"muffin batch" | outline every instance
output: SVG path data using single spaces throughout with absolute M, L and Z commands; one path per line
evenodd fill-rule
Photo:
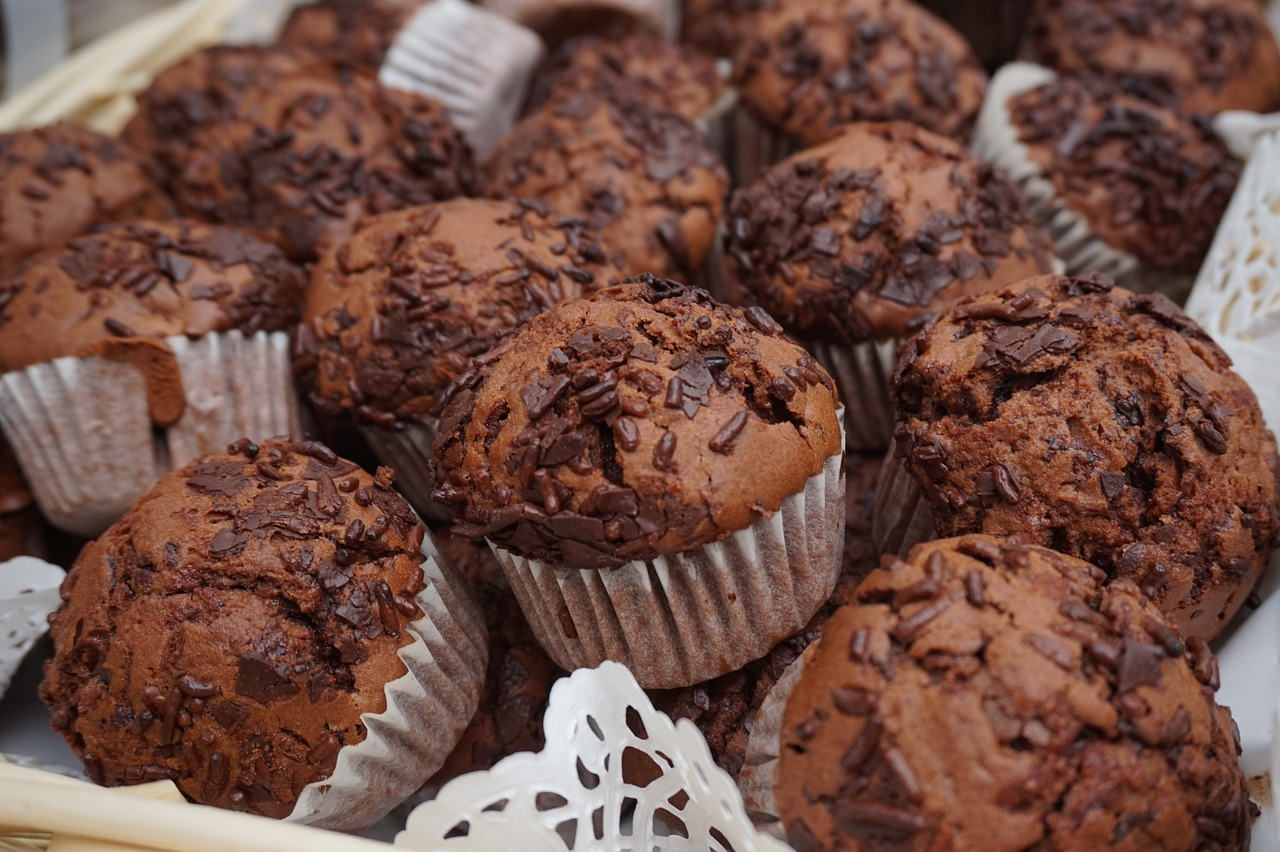
M 505 0 L 465 7 L 543 41 L 547 57 L 484 127 L 519 116 L 489 149 L 434 97 L 380 83 L 382 61 L 427 2 L 322 0 L 295 9 L 274 45 L 208 47 L 153 80 L 119 139 L 64 124 L 0 135 L 0 557 L 41 552 L 46 525 L 89 538 L 65 579 L 40 696 L 93 782 L 115 787 L 168 778 L 193 802 L 352 831 L 514 752 L 539 749 L 550 686 L 567 671 L 619 660 L 667 713 L 692 720 L 743 791 L 753 820 L 799 849 L 1247 849 L 1254 814 L 1210 644 L 1247 611 L 1280 536 L 1280 455 L 1253 393 L 1221 348 L 1180 309 L 1243 169 L 1211 127 L 1221 110 L 1280 111 L 1280 48 L 1255 0 L 1026 0 L 938 3 L 903 0 L 685 0 L 678 42 L 672 2 Z M 489 99 L 520 61 L 498 38 L 474 52 L 419 41 L 434 89 Z

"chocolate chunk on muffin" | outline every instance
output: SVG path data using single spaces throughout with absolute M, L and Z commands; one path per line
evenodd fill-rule
M 536 634 L 556 662 L 568 670 L 614 658 L 628 664 L 646 687 L 685 686 L 734 670 L 802 628 L 830 593 L 839 571 L 844 495 L 836 396 L 829 377 L 759 308 L 744 312 L 713 302 L 704 291 L 647 276 L 537 316 L 459 384 L 443 415 L 435 448 L 440 499 L 457 507 L 456 534 L 489 539 Z M 554 574 L 559 583 L 536 582 Z
M 299 816 L 338 827 L 365 827 L 418 786 L 442 759 L 465 724 L 465 705 L 474 703 L 484 665 L 482 641 L 432 559 L 423 555 L 425 529 L 392 487 L 389 469 L 372 477 L 317 443 L 252 443 L 243 439 L 223 455 L 209 456 L 167 476 L 108 532 L 85 548 L 62 586 L 63 608 L 50 623 L 55 650 L 39 692 L 53 714 L 52 723 L 81 758 L 91 779 L 108 787 L 169 778 L 195 802 L 275 817 Z M 356 749 L 376 736 L 383 755 L 371 758 L 379 773 L 359 802 L 347 800 L 339 775 L 363 772 L 338 760 L 343 749 Z M 424 692 L 439 685 L 422 679 L 422 630 L 444 637 L 429 648 L 457 692 L 432 705 Z M 316 820 L 305 788 L 322 780 L 331 785 L 322 798 L 345 799 L 350 811 L 331 820 Z M 402 726 L 396 738 L 387 741 L 387 719 Z M 418 693 L 403 685 L 406 674 L 419 684 Z
M 529 98 L 529 109 L 536 109 L 578 92 L 593 92 L 609 98 L 639 100 L 657 109 L 674 113 L 694 123 L 707 114 L 726 92 L 726 84 L 709 56 L 687 46 L 671 42 L 645 31 L 632 31 L 613 37 L 597 35 L 584 36 L 567 41 L 542 65 L 533 81 Z
M 1253 0 L 1182 0 L 1159 2 L 1144 0 L 1036 0 L 1022 51 L 1026 58 L 1062 72 L 1087 72 L 1113 79 L 1130 94 L 1168 106 L 1213 114 L 1230 109 L 1270 112 L 1280 109 L 1280 48 L 1259 4 Z
M 199 218 L 261 230 L 279 240 L 293 259 L 313 260 L 324 247 L 347 237 L 359 217 L 478 192 L 469 150 L 441 105 L 427 98 L 380 86 L 370 73 L 336 66 L 295 48 L 217 46 L 196 54 L 167 69 L 138 97 L 139 111 L 123 134 L 156 160 L 183 211 Z
M 295 371 L 320 412 L 334 418 L 355 418 L 381 459 L 397 468 L 406 494 L 421 511 L 432 513 L 430 467 L 431 445 L 444 392 L 464 375 L 472 358 L 485 353 L 542 311 L 621 278 L 619 270 L 581 219 L 559 216 L 543 202 L 458 199 L 363 219 L 350 239 L 328 251 L 314 268 L 295 348 Z
M 919 546 L 910 558 L 873 572 L 857 591 L 856 601 L 833 615 L 786 703 L 772 788 L 788 840 L 798 850 L 984 848 L 1233 850 L 1247 848 L 1254 810 L 1237 757 L 1240 748 L 1229 711 L 1215 703 L 1217 661 L 1203 640 L 1184 641 L 1138 588 L 1125 580 L 1102 587 L 1103 572 L 1084 562 L 1010 538 L 970 536 Z
M 895 438 L 898 461 L 921 490 L 938 534 L 1025 532 L 1035 541 L 1091 562 L 1151 594 L 1185 636 L 1213 639 L 1237 611 L 1263 575 L 1280 523 L 1277 508 L 1277 450 L 1252 391 L 1232 370 L 1227 355 L 1165 296 L 1127 293 L 1099 275 L 1073 278 L 1046 276 L 960 303 L 906 344 L 893 381 L 899 424 Z M 909 500 L 881 507 L 878 528 L 904 512 Z
M 0 373 L 91 350 L 109 349 L 122 341 L 159 340 L 179 334 L 192 338 L 233 328 L 245 332 L 288 330 L 296 321 L 304 288 L 303 273 L 273 245 L 238 230 L 186 220 L 132 222 L 108 226 L 37 256 L 0 285 Z
M 743 40 L 736 54 L 733 79 L 745 103 L 763 122 L 805 146 L 821 144 L 836 135 L 842 125 L 855 121 L 907 121 L 965 143 L 985 93 L 986 77 L 971 47 L 948 24 L 909 0 L 802 0 L 779 3 L 755 14 L 739 34 Z
M 398 31 L 426 0 L 319 0 L 295 7 L 285 22 L 279 36 L 280 43 L 312 52 L 323 59 L 377 73 Z
M 762 306 L 816 354 L 838 380 L 842 397 L 849 404 L 850 446 L 864 449 L 884 448 L 892 425 L 886 386 L 896 342 L 921 320 L 967 294 L 995 289 L 1024 277 L 1050 271 L 1051 246 L 1032 220 L 1021 193 L 999 170 L 968 155 L 957 143 L 903 122 L 850 125 L 832 141 L 797 154 L 770 169 L 751 186 L 735 191 L 728 209 L 726 251 L 747 299 Z
M 141 218 L 167 218 L 171 205 L 158 185 L 147 175 L 141 160 L 127 144 L 71 124 L 60 124 L 0 135 L 0 275 L 10 274 L 27 258 L 43 250 L 57 246 L 99 224 Z
M 588 93 L 576 93 L 558 99 L 519 121 L 500 142 L 486 162 L 487 187 L 490 195 L 533 198 L 548 203 L 557 213 L 581 217 L 598 233 L 609 251 L 618 253 L 629 270 L 659 274 L 693 276 L 709 256 L 729 182 L 723 164 L 705 136 L 686 120 L 633 100 L 612 100 Z

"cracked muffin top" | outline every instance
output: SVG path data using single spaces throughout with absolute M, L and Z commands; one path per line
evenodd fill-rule
M 215 46 L 190 56 L 162 72 L 138 98 L 138 111 L 122 134 L 155 160 L 184 214 L 270 233 L 295 260 L 312 261 L 322 249 L 348 236 L 360 216 L 381 213 L 454 197 L 480 194 L 470 151 L 442 105 L 430 98 L 380 86 L 372 74 L 323 60 L 305 51 L 289 47 Z
M 1019 189 L 994 167 L 971 156 L 958 144 L 905 122 L 852 124 L 828 143 L 796 154 L 766 171 L 752 186 L 736 190 L 729 205 L 726 251 L 743 287 L 793 334 L 854 343 L 904 336 L 923 316 L 972 293 L 993 289 L 1050 269 L 1052 246 L 1032 219 Z
M 23 260 L 43 250 L 57 246 L 99 224 L 141 218 L 165 219 L 171 213 L 171 205 L 161 188 L 148 177 L 136 152 L 122 141 L 70 124 L 59 124 L 0 135 L 0 276 L 14 271 Z
M 426 531 L 403 499 L 392 490 L 389 468 L 372 477 L 316 442 L 253 444 L 242 439 L 225 455 L 209 455 L 167 475 L 120 520 L 82 552 L 62 585 L 63 607 L 50 624 L 55 649 L 39 691 L 57 729 L 81 758 L 92 781 L 109 787 L 170 778 L 193 801 L 275 817 L 288 816 L 304 786 L 332 774 L 340 748 L 362 741 L 368 733 L 359 716 L 386 710 L 385 686 L 407 671 L 396 651 L 413 640 L 405 628 L 422 613 L 414 599 L 425 586 L 420 549 Z
M 950 25 L 910 0 L 794 0 L 767 5 L 751 14 L 750 25 L 736 31 L 742 42 L 735 55 L 733 80 L 746 105 L 767 123 L 807 146 L 818 145 L 836 135 L 843 124 L 858 121 L 907 121 L 962 143 L 967 142 L 985 95 L 987 78 L 970 46 Z
M 893 380 L 898 422 L 895 451 L 925 492 L 939 534 L 1028 532 L 1039 543 L 1092 562 L 1114 576 L 1128 578 L 1154 597 L 1184 635 L 1212 639 L 1250 595 L 1265 569 L 1280 522 L 1277 509 L 1277 449 L 1252 390 L 1230 368 L 1230 358 L 1190 319 L 1164 295 L 1133 295 L 1097 274 L 1075 278 L 1045 276 L 959 303 L 903 346 Z
M 502 138 L 486 162 L 488 194 L 541 200 L 558 213 L 580 217 L 599 235 L 609 252 L 619 254 L 629 272 L 692 276 L 702 266 L 712 247 L 728 184 L 726 169 L 705 135 L 685 119 L 634 100 L 613 100 L 589 91 L 566 94 L 523 118 Z
M 1253 812 L 1238 759 L 1240 749 L 1230 713 L 1213 701 L 1218 684 L 1217 662 L 1204 640 L 1184 641 L 1136 586 L 1123 580 L 1103 587 L 1105 573 L 1091 564 L 1012 538 L 968 536 L 916 546 L 907 561 L 895 560 L 867 576 L 854 600 L 830 619 L 786 704 L 773 788 L 791 845 L 799 852 L 823 849 L 980 849 L 1001 852 L 1026 849 L 1235 850 L 1247 848 Z
M 457 507 L 456 534 L 485 538 L 514 553 L 572 568 L 607 568 L 666 553 L 683 552 L 720 539 L 776 510 L 842 448 L 832 379 L 760 308 L 734 309 L 714 302 L 704 291 L 648 276 L 556 308 L 532 320 L 503 346 L 488 355 L 447 404 L 435 444 L 437 499 Z
M 351 238 L 327 251 L 314 268 L 295 348 L 295 369 L 314 403 L 327 414 L 352 416 L 362 423 L 389 426 L 425 421 L 435 416 L 442 395 L 463 373 L 472 357 L 481 355 L 540 312 L 622 278 L 618 268 L 580 219 L 555 215 L 544 202 L 456 199 L 362 220 Z
M 1088 73 L 1112 79 L 1129 94 L 1188 111 L 1213 114 L 1230 109 L 1270 112 L 1280 108 L 1280 48 L 1264 14 L 1263 5 L 1253 0 L 1036 0 L 1021 51 L 1026 58 L 1062 72 Z

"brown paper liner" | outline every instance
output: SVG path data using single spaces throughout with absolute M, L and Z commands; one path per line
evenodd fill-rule
M 627 665 L 644 688 L 667 689 L 695 684 L 734 670 L 767 653 L 778 642 L 802 628 L 832 592 L 840 570 L 843 541 L 845 481 L 841 471 L 842 453 L 827 459 L 821 472 L 807 480 L 805 490 L 784 500 L 779 511 L 718 542 L 688 552 L 633 562 L 616 569 L 583 570 L 559 568 L 520 556 L 491 545 L 538 640 L 557 664 L 569 671 L 614 660 Z
M 823 340 L 799 338 L 800 342 L 834 378 L 841 403 L 845 408 L 845 429 L 848 449 L 856 452 L 879 451 L 889 446 L 894 424 L 894 413 L 890 393 L 890 384 L 900 340 L 894 338 L 884 342 L 871 341 L 850 345 L 833 344 Z
M 721 126 L 712 137 L 720 142 L 720 151 L 735 186 L 744 187 L 750 185 L 769 167 L 783 160 L 801 148 L 790 137 L 771 128 L 764 123 L 739 99 L 736 107 L 722 119 Z
M 922 490 L 901 459 L 896 457 L 895 446 L 891 443 L 876 486 L 871 534 L 873 543 L 880 553 L 891 553 L 903 558 L 916 544 L 937 538 L 931 507 Z

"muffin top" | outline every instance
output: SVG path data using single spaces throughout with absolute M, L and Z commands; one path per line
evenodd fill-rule
M 1022 50 L 1027 58 L 1062 72 L 1088 72 L 1111 78 L 1130 94 L 1170 106 L 1211 114 L 1230 109 L 1270 112 L 1280 109 L 1280 49 L 1265 17 L 1263 6 L 1252 0 L 1036 0 Z
M 288 329 L 296 320 L 304 285 L 303 275 L 275 246 L 238 230 L 183 220 L 161 222 L 132 222 L 107 226 L 33 258 L 10 277 L 0 281 L 0 372 L 15 370 L 81 352 L 103 340 L 134 339 L 160 340 L 173 335 L 199 336 L 212 332 L 238 329 L 247 333 Z
M 578 92 L 593 92 L 609 98 L 639 100 L 654 108 L 674 113 L 692 122 L 702 118 L 725 93 L 726 85 L 709 56 L 646 31 L 631 31 L 616 37 L 597 35 L 582 36 L 565 42 L 543 65 L 533 79 L 528 106 L 533 109 Z
M 984 99 L 987 78 L 970 46 L 949 25 L 909 0 L 793 0 L 756 13 L 738 35 L 742 41 L 735 58 L 734 81 L 745 103 L 767 123 L 809 147 L 832 139 L 847 122 L 904 120 L 965 143 Z
M 919 545 L 908 558 L 873 572 L 857 591 L 856 601 L 833 615 L 787 702 L 774 789 L 791 844 L 798 850 L 849 848 L 1022 850 L 1031 848 L 1225 850 L 1247 849 L 1252 816 L 1232 718 L 1212 697 L 1217 685 L 1217 661 L 1203 640 L 1184 643 L 1137 587 L 1125 581 L 1101 587 L 1102 571 L 1087 563 L 1013 539 L 973 536 Z
M 703 290 L 647 277 L 557 307 L 533 319 L 465 383 L 447 404 L 435 444 L 437 498 L 459 509 L 455 532 L 470 538 L 484 537 L 513 553 L 574 568 L 607 568 L 668 553 L 688 551 L 748 527 L 756 518 L 773 513 L 842 448 L 832 379 L 759 307 L 741 311 L 716 303 Z
M 970 293 L 988 290 L 1050 269 L 1051 246 L 1033 222 L 1020 192 L 998 169 L 969 155 L 956 143 L 903 122 L 850 125 L 831 142 L 797 154 L 767 170 L 752 186 L 735 191 L 729 207 L 727 251 L 742 285 L 792 333 L 855 342 L 904 336 L 915 320 Z
M 683 41 L 712 56 L 719 57 L 732 57 L 741 43 L 741 31 L 749 22 L 749 15 L 762 9 L 773 8 L 778 4 L 778 0 L 681 0 L 682 17 L 680 37 Z
M 1084 217 L 1093 232 L 1110 245 L 1134 255 L 1147 267 L 1194 275 L 1199 270 L 1238 181 L 1242 167 L 1206 119 L 1159 106 L 1125 94 L 1097 79 L 1063 77 L 1011 99 L 1008 105 L 1011 120 L 1031 159 L 1072 211 Z
M 398 31 L 415 11 L 424 4 L 424 0 L 317 0 L 294 8 L 285 22 L 277 40 L 282 44 L 307 50 L 325 59 L 377 73 Z
M 347 237 L 358 217 L 478 192 L 470 152 L 442 106 L 428 98 L 379 86 L 372 74 L 346 67 L 342 68 L 294 48 L 217 46 L 195 54 L 164 71 L 138 98 L 139 112 L 124 129 L 124 136 L 152 156 L 165 175 L 180 207 L 191 216 L 269 232 L 294 259 L 312 260 L 323 247 Z
M 1247 598 L 1262 575 L 1278 529 L 1275 439 L 1265 427 L 1254 393 L 1230 368 L 1230 358 L 1164 295 L 1133 295 L 1097 274 L 1076 278 L 1046 276 L 960 303 L 904 345 L 893 380 L 898 423 L 895 449 L 931 503 L 939 534 L 1029 532 L 1035 541 L 1092 562 L 1117 577 L 1128 577 L 1153 596 L 1185 635 L 1212 639 Z
M 501 139 L 485 164 L 489 195 L 533 198 L 546 202 L 559 213 L 582 217 L 599 235 L 611 252 L 618 253 L 630 271 L 694 275 L 712 247 L 728 183 L 725 168 L 705 136 L 686 120 L 635 101 L 607 99 L 590 93 L 572 93 L 523 118 Z
M 68 123 L 55 125 L 0 135 L 0 276 L 13 272 L 23 260 L 42 250 L 57 246 L 101 223 L 140 218 L 166 218 L 171 208 L 162 190 L 147 176 L 136 153 L 125 143 Z
M 328 250 L 314 268 L 296 346 L 295 368 L 316 405 L 330 415 L 348 414 L 365 423 L 388 426 L 423 421 L 436 415 L 442 393 L 464 373 L 472 357 L 481 355 L 541 311 L 622 277 L 580 219 L 556 216 L 543 203 L 458 199 L 363 219 L 350 239 Z
M 385 685 L 407 671 L 396 652 L 413 640 L 406 626 L 422 614 L 414 600 L 424 586 L 421 551 L 425 531 L 408 506 L 391 488 L 388 468 L 372 477 L 319 444 L 269 442 L 258 446 L 242 439 L 224 455 L 207 456 L 167 475 L 116 524 L 81 553 L 62 587 L 63 607 L 50 624 L 55 650 L 40 691 L 58 729 L 83 760 L 92 781 L 110 786 L 168 778 L 193 801 L 281 818 L 290 813 L 303 787 L 332 774 L 339 749 L 362 741 L 367 732 L 359 716 L 386 710 Z

